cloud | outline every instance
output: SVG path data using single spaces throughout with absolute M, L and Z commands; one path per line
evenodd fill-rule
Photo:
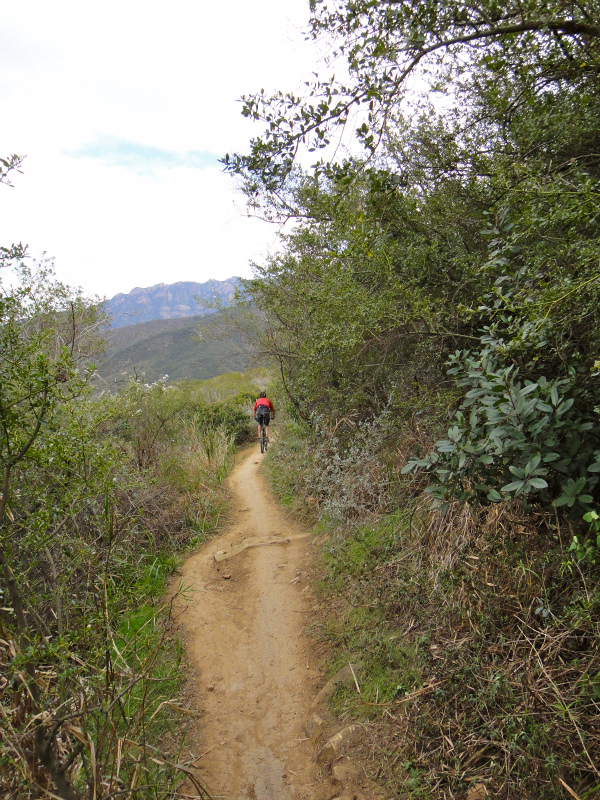
M 27 155 L 23 175 L 14 176 L 15 190 L 0 191 L 1 244 L 26 241 L 33 257 L 44 251 L 56 257 L 57 276 L 65 283 L 84 286 L 86 292 L 111 296 L 131 288 L 181 280 L 202 281 L 251 274 L 250 261 L 261 262 L 278 243 L 275 225 L 247 216 L 244 196 L 237 193 L 237 182 L 223 173 L 217 159 L 227 152 L 247 152 L 249 140 L 259 133 L 256 123 L 240 114 L 239 96 L 261 89 L 301 92 L 302 82 L 315 68 L 317 53 L 299 30 L 309 17 L 307 0 L 229 1 L 224 25 L 223 4 L 178 0 L 166 4 L 153 0 L 104 0 L 101 15 L 95 6 L 80 0 L 0 2 L 0 106 L 2 110 L 2 141 L 0 157 L 12 152 Z
M 86 158 L 98 161 L 105 165 L 125 168 L 141 174 L 150 174 L 157 168 L 170 169 L 182 168 L 201 169 L 219 166 L 218 160 L 220 155 L 206 151 L 183 151 L 167 150 L 157 147 L 123 140 L 114 137 L 100 136 L 93 142 L 65 152 L 66 155 L 77 158 Z

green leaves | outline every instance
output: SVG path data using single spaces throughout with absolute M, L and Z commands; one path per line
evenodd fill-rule
M 569 548 L 569 552 L 576 561 L 585 561 L 589 563 L 595 563 L 600 549 L 600 517 L 596 511 L 589 511 L 583 515 L 583 520 L 589 524 L 589 529 L 588 536 L 575 535 Z
M 100 321 L 97 309 L 53 279 L 51 262 L 41 261 L 31 267 L 21 263 L 15 270 L 16 283 L 4 289 L 0 313 L 0 468 L 5 476 L 25 457 L 34 459 L 41 429 L 51 429 L 61 409 L 77 398 L 89 380 L 90 372 L 86 367 L 97 342 L 96 328 Z
M 546 468 L 538 468 L 541 458 L 541 453 L 535 453 L 529 460 L 524 468 L 509 465 L 509 471 L 518 479 L 502 487 L 502 492 L 512 494 L 516 497 L 522 494 L 528 494 L 534 489 L 542 489 L 547 488 L 548 484 L 546 480 L 540 477 L 534 476 L 547 474 Z
M 576 480 L 569 478 L 567 482 L 561 485 L 562 493 L 554 502 L 554 506 L 558 507 L 566 505 L 571 509 L 577 503 L 584 505 L 589 505 L 593 500 L 592 496 L 585 493 L 588 483 L 585 477 L 581 477 Z
M 445 499 L 449 496 L 472 502 L 499 502 L 504 498 L 537 495 L 546 502 L 553 500 L 556 506 L 587 506 L 593 502 L 592 492 L 598 483 L 595 473 L 600 471 L 600 461 L 597 448 L 600 443 L 600 425 L 597 416 L 574 410 L 575 397 L 566 393 L 577 394 L 575 379 L 549 380 L 544 376 L 522 383 L 518 379 L 518 372 L 512 367 L 498 368 L 492 349 L 483 349 L 479 355 L 455 353 L 450 360 L 450 372 L 467 391 L 462 406 L 455 416 L 458 422 L 449 429 L 447 438 L 437 442 L 434 450 L 428 457 L 409 461 L 404 471 L 420 468 L 428 471 L 435 485 L 429 490 L 436 497 Z

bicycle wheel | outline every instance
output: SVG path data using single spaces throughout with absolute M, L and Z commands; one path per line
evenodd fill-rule
M 260 442 L 260 450 L 261 454 L 264 453 L 265 449 L 265 433 L 264 426 L 261 425 Z

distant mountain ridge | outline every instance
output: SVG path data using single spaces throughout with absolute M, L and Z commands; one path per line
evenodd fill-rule
M 224 307 L 229 306 L 234 294 L 236 286 L 240 279 L 235 276 L 223 281 L 212 279 L 202 283 L 183 281 L 170 284 L 161 283 L 147 288 L 137 287 L 127 294 L 120 293 L 105 302 L 104 308 L 113 318 L 112 325 L 113 329 L 155 320 L 163 320 L 197 316 L 212 313 L 216 310 L 204 307 L 196 299 L 208 303 L 217 300 Z

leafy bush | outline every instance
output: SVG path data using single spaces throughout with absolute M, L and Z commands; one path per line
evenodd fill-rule
M 237 445 L 249 436 L 251 417 L 250 411 L 255 399 L 252 395 L 244 393 L 225 400 L 211 403 L 202 409 L 197 416 L 197 424 L 206 431 L 222 428 L 233 440 Z
M 432 453 L 422 459 L 412 459 L 402 471 L 406 473 L 415 468 L 427 468 L 435 484 L 427 490 L 438 500 L 446 503 L 453 499 L 496 502 L 513 497 L 538 496 L 547 504 L 588 507 L 592 501 L 600 470 L 600 417 L 591 409 L 580 409 L 575 403 L 581 394 L 574 369 L 565 379 L 540 377 L 536 380 L 519 381 L 519 370 L 513 366 L 499 367 L 495 353 L 487 349 L 478 354 L 457 351 L 451 358 L 449 372 L 467 392 L 446 439 L 438 441 Z

